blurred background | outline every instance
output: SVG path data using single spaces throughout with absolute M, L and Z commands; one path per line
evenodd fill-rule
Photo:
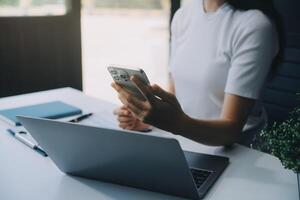
M 110 86 L 111 79 L 106 69 L 107 65 L 114 64 L 143 68 L 149 77 L 150 81 L 158 84 L 163 87 L 167 87 L 167 69 L 169 54 L 169 26 L 171 7 L 171 1 L 167 0 L 81 0 L 81 34 L 82 56 L 82 86 L 85 93 L 89 95 L 111 101 L 117 101 L 116 95 Z M 53 16 L 66 15 L 71 8 L 67 0 L 0 0 L 0 14 L 2 17 L 47 16 Z M 190 0 L 185 0 L 182 4 L 188 3 Z

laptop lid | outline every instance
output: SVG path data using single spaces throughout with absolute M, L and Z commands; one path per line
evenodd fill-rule
M 87 126 L 44 119 L 25 117 L 17 117 L 21 122 L 39 144 L 47 153 L 60 170 L 71 175 L 100 180 L 139 188 L 193 199 L 200 199 L 197 191 L 184 154 L 177 140 L 170 138 L 165 138 L 127 131 L 123 131 Z

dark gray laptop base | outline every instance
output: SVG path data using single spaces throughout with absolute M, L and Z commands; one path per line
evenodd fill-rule
M 19 117 L 20 121 L 31 134 L 39 144 L 47 153 L 61 171 L 71 175 L 100 180 L 139 188 L 183 197 L 193 199 L 199 199 L 203 197 L 208 190 L 221 174 L 228 164 L 228 158 L 187 152 L 183 152 L 177 140 L 169 138 L 157 137 L 139 133 L 118 131 L 114 130 L 80 125 L 49 120 L 24 117 Z M 210 173 L 208 177 L 199 189 L 197 189 L 190 168 L 206 170 Z

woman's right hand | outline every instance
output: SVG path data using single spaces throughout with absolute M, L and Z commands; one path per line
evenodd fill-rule
M 114 113 L 117 117 L 117 119 L 119 122 L 119 127 L 125 129 L 125 130 L 138 131 L 143 131 L 149 129 L 150 125 L 144 123 L 139 119 L 133 115 L 133 114 L 126 106 L 122 106 L 114 111 Z

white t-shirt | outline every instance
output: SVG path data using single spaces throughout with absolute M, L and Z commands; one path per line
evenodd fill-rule
M 261 12 L 257 10 L 242 11 L 236 10 L 226 2 L 216 12 L 210 13 L 205 13 L 203 5 L 203 0 L 194 0 L 188 5 L 183 7 L 177 11 L 172 22 L 171 55 L 170 65 L 169 69 L 174 81 L 176 95 L 185 113 L 194 118 L 201 119 L 219 119 L 224 101 L 224 96 L 226 93 L 257 100 L 256 104 L 247 121 L 244 131 L 260 126 L 266 122 L 266 116 L 264 110 L 259 100 L 264 85 L 270 70 L 271 63 L 278 50 L 278 46 L 277 35 L 274 27 L 270 20 Z

